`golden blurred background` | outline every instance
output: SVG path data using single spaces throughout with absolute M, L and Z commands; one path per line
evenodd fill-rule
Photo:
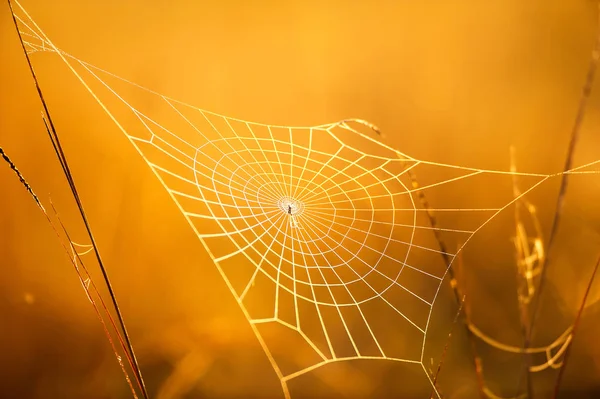
M 413 158 L 476 168 L 510 170 L 509 146 L 515 146 L 518 170 L 547 174 L 561 172 L 597 28 L 597 4 L 593 1 L 390 1 L 253 1 L 52 1 L 23 0 L 22 4 L 55 44 L 78 58 L 168 96 L 225 115 L 269 124 L 312 126 L 352 117 L 373 121 L 385 135 L 386 143 Z M 142 159 L 54 53 L 39 53 L 32 58 L 126 322 L 151 398 L 283 398 L 280 384 L 244 316 L 188 224 Z M 55 234 L 7 165 L 0 166 L 0 266 L 0 340 L 2 359 L 0 398 L 128 398 L 130 392 L 98 321 Z M 0 84 L 0 146 L 11 156 L 45 205 L 52 201 L 76 240 L 86 241 L 84 229 L 39 115 L 41 107 L 6 2 L 0 8 L 0 42 L 2 58 Z M 548 345 L 574 320 L 600 246 L 600 178 L 592 174 L 571 177 L 563 218 L 553 251 L 534 346 Z M 461 268 L 471 320 L 495 339 L 516 346 L 522 345 L 516 290 L 513 210 L 508 209 L 469 243 Z M 432 389 L 421 367 L 373 360 L 323 368 L 289 385 L 293 398 L 428 398 Z M 600 398 L 600 284 L 593 285 L 565 374 L 561 398 Z M 456 325 L 438 384 L 445 398 L 478 398 L 478 384 L 464 327 Z M 506 398 L 524 393 L 518 377 L 522 359 L 477 342 L 488 388 Z M 600 159 L 600 93 L 595 84 L 574 160 L 575 167 Z M 457 308 L 447 281 L 433 312 L 434 326 L 427 343 L 438 361 Z M 552 179 L 526 197 L 535 205 L 546 240 L 552 221 L 560 179 Z M 476 203 L 497 195 L 511 195 L 510 187 L 473 185 L 431 200 L 439 202 Z M 558 372 L 549 370 L 532 375 L 537 397 L 550 397 Z M 401 340 L 390 325 L 389 337 Z

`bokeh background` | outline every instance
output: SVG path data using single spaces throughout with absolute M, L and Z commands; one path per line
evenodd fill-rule
M 509 170 L 509 147 L 515 146 L 519 171 L 546 173 L 561 171 L 597 27 L 597 4 L 593 1 L 436 1 L 424 2 L 374 1 L 283 2 L 269 1 L 23 1 L 23 6 L 58 46 L 84 60 L 164 94 L 211 111 L 253 121 L 285 125 L 315 125 L 353 117 L 373 121 L 386 135 L 386 143 L 415 158 L 485 169 Z M 166 398 L 282 398 L 281 386 L 239 308 L 183 217 L 133 148 L 53 54 L 36 54 L 33 59 L 129 330 L 151 395 Z M 124 398 L 131 397 L 116 360 L 71 265 L 49 225 L 6 164 L 0 168 L 0 360 L 0 398 Z M 40 106 L 6 3 L 0 6 L 0 142 L 47 205 L 50 197 L 75 237 L 85 237 L 74 204 L 40 118 Z M 564 217 L 552 256 L 535 345 L 547 345 L 573 321 L 600 247 L 600 180 L 595 174 L 572 177 Z M 517 306 L 513 213 L 509 210 L 474 239 L 464 254 L 467 297 L 474 323 L 497 339 L 517 346 L 522 344 Z M 421 367 L 358 362 L 318 372 L 292 386 L 292 398 L 376 397 L 426 398 L 431 391 Z M 600 284 L 594 284 L 564 379 L 563 398 L 592 398 L 600 396 Z M 439 383 L 446 398 L 477 398 L 478 388 L 463 327 L 456 326 Z M 480 344 L 487 386 L 503 397 L 517 396 L 519 359 Z M 600 159 L 600 92 L 595 85 L 574 161 L 577 166 Z M 547 239 L 560 180 L 553 179 L 527 197 L 536 207 Z M 438 321 L 429 344 L 440 353 L 457 307 L 447 289 L 433 312 Z M 534 375 L 537 397 L 549 397 L 557 372 L 547 371 Z M 471 200 L 489 195 L 489 187 L 473 186 L 452 195 Z M 178 389 L 165 390 L 176 377 Z

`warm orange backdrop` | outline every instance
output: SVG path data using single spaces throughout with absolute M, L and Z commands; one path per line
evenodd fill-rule
M 419 2 L 383 1 L 117 1 L 22 0 L 25 8 L 58 46 L 84 60 L 167 95 L 221 114 L 272 124 L 314 125 L 356 116 L 379 125 L 391 146 L 416 158 L 480 168 L 509 170 L 509 145 L 516 145 L 519 170 L 552 174 L 561 170 L 597 24 L 593 1 L 441 1 Z M 157 392 L 177 363 L 190 356 L 190 397 L 281 397 L 280 385 L 238 307 L 186 222 L 140 157 L 53 54 L 35 54 L 33 58 L 93 228 L 118 297 L 151 392 Z M 128 398 L 127 387 L 78 280 L 50 227 L 5 163 L 0 168 L 0 398 Z M 15 32 L 6 2 L 0 5 L 0 145 L 12 157 L 46 205 L 50 197 L 76 237 L 85 237 L 40 117 L 40 105 Z M 573 178 L 548 291 L 540 344 L 550 342 L 573 318 L 600 244 L 599 177 L 591 175 Z M 511 214 L 474 243 L 465 261 L 471 274 L 473 312 L 479 324 L 504 341 L 520 345 L 514 286 L 514 259 L 510 244 Z M 293 397 L 391 397 L 429 397 L 421 368 L 353 365 L 292 387 Z M 596 283 L 567 374 L 565 391 L 591 392 L 599 389 L 600 347 L 597 343 L 600 289 Z M 476 386 L 463 333 L 456 332 L 441 388 L 451 398 L 476 397 Z M 574 164 L 578 165 L 600 159 L 600 90 L 594 89 Z M 515 395 L 517 360 L 485 348 L 488 385 L 504 396 Z M 547 234 L 558 188 L 556 179 L 529 197 L 537 205 Z M 534 377 L 541 391 L 549 388 L 557 373 L 547 372 Z M 455 308 L 441 306 L 449 320 Z M 439 300 L 451 304 L 450 295 Z

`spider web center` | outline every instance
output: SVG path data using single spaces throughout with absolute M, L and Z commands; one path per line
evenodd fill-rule
M 285 196 L 280 198 L 277 202 L 277 207 L 281 209 L 284 213 L 293 216 L 297 216 L 301 215 L 304 210 L 304 203 L 289 196 Z

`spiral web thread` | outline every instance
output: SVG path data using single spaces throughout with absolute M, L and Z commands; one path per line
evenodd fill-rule
M 449 267 L 439 260 L 441 253 L 453 260 L 475 233 L 506 208 L 554 175 L 485 170 L 416 160 L 380 142 L 377 128 L 363 120 L 351 120 L 311 127 L 285 127 L 249 122 L 212 113 L 156 93 L 94 66 L 58 49 L 18 3 L 23 18 L 16 14 L 28 53 L 52 52 L 58 55 L 135 147 L 173 199 L 204 246 L 247 319 L 282 384 L 285 397 L 289 397 L 288 381 L 324 365 L 345 360 L 378 359 L 418 364 L 432 380 L 424 365 L 425 345 L 433 307 Z M 453 225 L 434 227 L 448 239 L 464 243 L 455 254 L 440 252 L 423 208 L 417 198 L 418 190 L 430 194 L 466 191 L 465 183 L 499 185 L 517 175 L 527 188 L 514 197 L 492 200 L 489 207 L 461 206 L 429 208 L 441 215 L 460 215 L 461 227 Z M 594 173 L 598 161 L 574 169 L 566 173 Z M 407 172 L 416 173 L 425 184 L 415 190 Z M 289 339 L 285 346 L 276 343 L 283 338 Z M 443 176 L 437 180 L 426 180 L 428 176 Z M 475 334 L 486 341 L 484 333 Z

